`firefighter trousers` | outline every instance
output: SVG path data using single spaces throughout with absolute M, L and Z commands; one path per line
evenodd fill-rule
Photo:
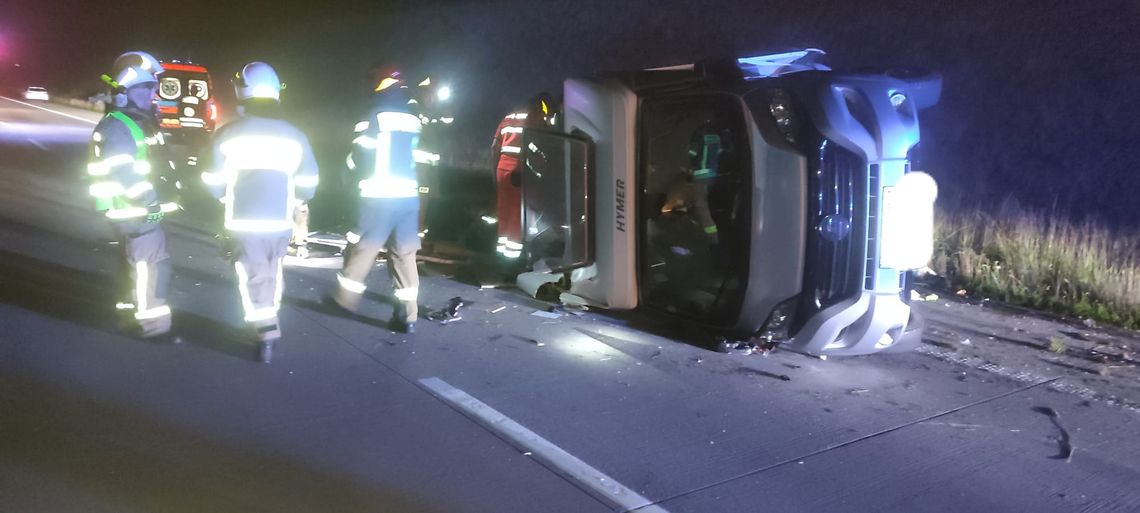
M 233 233 L 232 237 L 237 243 L 234 263 L 238 287 L 244 313 L 244 319 L 258 334 L 258 338 L 275 338 L 280 335 L 277 318 L 284 289 L 282 260 L 287 251 L 290 237 L 289 232 L 263 234 L 259 233 Z
M 132 311 L 135 324 L 143 337 L 159 336 L 171 330 L 171 312 L 166 299 L 172 272 L 171 263 L 166 247 L 166 236 L 160 224 L 132 220 L 111 223 L 121 251 L 119 262 L 120 299 L 117 309 Z
M 498 238 L 496 252 L 509 260 L 513 260 L 521 257 L 522 243 L 522 222 L 521 218 L 522 198 L 518 172 L 520 165 L 519 159 L 505 154 L 500 160 L 496 170 L 496 210 Z
M 349 244 L 342 271 L 337 277 L 338 285 L 336 300 L 339 305 L 351 311 L 356 310 L 366 288 L 366 280 L 381 250 L 385 250 L 388 270 L 397 303 L 402 307 L 396 311 L 404 317 L 398 320 L 407 323 L 416 322 L 418 315 L 418 292 L 419 280 L 416 255 L 420 247 L 418 232 L 419 198 L 366 199 L 362 201 L 357 231 L 348 234 Z

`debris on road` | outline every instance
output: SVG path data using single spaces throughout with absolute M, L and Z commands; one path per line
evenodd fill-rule
M 502 305 L 499 306 L 489 311 L 489 313 L 494 314 L 498 313 L 506 309 L 506 306 Z
M 532 312 L 532 316 L 540 317 L 550 319 L 557 319 L 563 316 L 558 313 L 554 312 L 550 312 L 539 310 Z
M 915 290 L 911 290 L 910 297 L 912 301 L 933 302 L 938 300 L 941 298 L 936 294 L 932 293 L 924 295 Z
M 754 343 L 747 341 L 738 341 L 730 340 L 720 337 L 717 343 L 717 351 L 725 354 L 742 355 L 747 356 L 759 351 L 757 347 Z
M 854 389 L 850 389 L 846 392 L 850 395 L 861 395 L 869 393 L 870 391 L 869 389 L 861 388 L 856 388 Z
M 430 320 L 438 322 L 442 324 L 447 324 L 458 321 L 463 319 L 458 314 L 459 309 L 466 304 L 462 298 L 457 296 L 450 299 L 448 306 L 442 309 L 428 313 L 425 317 Z
M 586 307 L 575 307 L 564 305 L 555 307 L 554 312 L 562 314 L 572 315 L 576 317 L 581 317 L 585 315 Z
M 1049 459 L 1064 459 L 1066 463 L 1070 463 L 1075 451 L 1075 447 L 1072 442 L 1070 433 L 1059 421 L 1060 415 L 1056 410 L 1050 407 L 1035 407 L 1034 411 L 1048 416 L 1061 433 L 1061 437 L 1057 440 L 1060 446 L 1060 450 L 1059 454 Z
M 542 347 L 545 346 L 545 343 L 539 340 L 532 338 L 520 336 L 516 335 L 515 337 L 521 340 L 532 344 L 538 347 Z

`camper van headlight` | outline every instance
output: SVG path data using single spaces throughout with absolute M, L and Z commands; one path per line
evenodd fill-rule
M 784 90 L 776 90 L 769 105 L 769 110 L 779 130 L 789 142 L 795 143 L 795 133 L 797 128 L 797 124 L 791 98 Z
M 780 303 L 775 307 L 767 318 L 760 336 L 770 342 L 780 342 L 788 339 L 789 333 L 789 329 L 792 323 L 796 306 L 800 297 L 795 296 Z

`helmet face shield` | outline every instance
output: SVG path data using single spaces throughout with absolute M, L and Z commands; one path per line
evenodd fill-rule
M 133 51 L 122 54 L 118 57 L 112 67 L 112 75 L 118 75 L 128 68 L 132 67 L 140 69 L 153 75 L 157 75 L 163 72 L 164 68 L 158 60 L 149 53 L 140 51 Z
M 117 72 L 113 80 L 121 87 L 125 89 L 129 89 L 137 85 L 144 84 L 153 84 L 157 85 L 158 79 L 154 73 L 144 68 L 137 66 L 129 66 Z
M 129 104 L 138 109 L 145 111 L 154 108 L 154 102 L 158 89 L 158 82 L 142 82 L 134 85 L 126 89 L 126 96 Z

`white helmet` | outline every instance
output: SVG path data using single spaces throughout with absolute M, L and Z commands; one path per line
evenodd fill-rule
M 119 56 L 112 67 L 112 78 L 120 87 L 129 88 L 134 85 L 152 82 L 157 82 L 157 75 L 165 71 L 158 60 L 148 53 L 139 51 L 131 51 Z
M 254 62 L 246 65 L 236 76 L 234 82 L 236 98 L 240 101 L 257 98 L 279 101 L 282 85 L 275 70 L 269 65 L 263 62 Z

